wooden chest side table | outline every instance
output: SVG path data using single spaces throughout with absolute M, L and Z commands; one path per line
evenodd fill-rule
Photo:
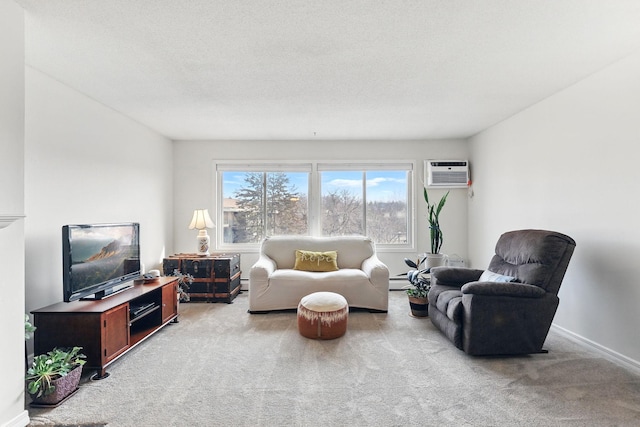
M 165 276 L 172 275 L 175 269 L 184 274 L 190 274 L 194 279 L 187 292 L 191 298 L 213 302 L 222 302 L 231 303 L 240 292 L 241 285 L 240 254 L 213 254 L 209 256 L 199 256 L 191 253 L 173 255 L 163 260 L 163 272 Z

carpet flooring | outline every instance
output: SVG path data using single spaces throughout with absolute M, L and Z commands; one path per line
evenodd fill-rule
M 456 349 L 427 319 L 409 317 L 408 301 L 403 292 L 390 292 L 389 313 L 350 312 L 347 332 L 342 338 L 326 341 L 311 340 L 298 335 L 295 311 L 251 315 L 247 313 L 248 295 L 241 293 L 233 304 L 181 303 L 179 323 L 167 326 L 109 367 L 110 377 L 93 382 L 86 373 L 76 394 L 58 408 L 28 408 L 32 426 L 447 426 L 640 426 L 640 375 L 602 357 L 596 352 L 552 331 L 544 346 L 550 353 L 507 358 L 471 357 Z

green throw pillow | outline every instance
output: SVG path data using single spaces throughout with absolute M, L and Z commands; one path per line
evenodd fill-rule
M 295 270 L 318 272 L 338 271 L 337 260 L 337 251 L 319 252 L 300 250 L 296 250 L 296 259 L 294 267 Z

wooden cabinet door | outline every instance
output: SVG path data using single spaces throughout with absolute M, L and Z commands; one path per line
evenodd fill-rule
M 171 284 L 165 285 L 162 289 L 162 323 L 164 323 L 171 319 L 173 316 L 177 315 L 177 291 L 178 285 L 176 281 Z
M 109 362 L 126 350 L 127 350 L 130 344 L 129 327 L 129 304 L 123 304 L 103 313 L 102 318 L 102 340 L 103 344 L 102 349 L 103 353 L 102 355 L 103 365 Z

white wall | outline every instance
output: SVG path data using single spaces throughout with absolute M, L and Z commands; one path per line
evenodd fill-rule
M 204 206 L 214 213 L 214 180 L 213 161 L 234 160 L 250 161 L 255 160 L 352 160 L 356 161 L 379 160 L 418 160 L 418 175 L 422 179 L 423 160 L 428 159 L 467 159 L 467 142 L 461 140 L 433 141 L 314 141 L 180 141 L 174 143 L 174 186 L 176 190 L 174 201 L 174 235 L 176 252 L 194 252 L 196 231 L 187 228 L 194 209 Z M 442 227 L 446 234 L 442 253 L 455 253 L 466 258 L 467 238 L 467 205 L 466 190 L 453 189 L 441 216 Z M 380 257 L 390 268 L 392 276 L 408 270 L 403 261 L 404 256 L 414 257 L 416 253 L 428 251 L 428 229 L 426 219 L 426 208 L 421 190 L 417 190 L 417 198 L 414 202 L 417 207 L 418 249 L 403 253 L 399 252 L 380 253 Z M 250 267 L 258 256 L 254 253 L 241 253 L 243 278 L 247 278 Z M 445 190 L 429 190 L 431 197 L 438 201 Z M 407 284 L 401 281 L 400 286 Z
M 472 263 L 480 268 L 487 265 L 498 237 L 504 231 L 521 228 L 545 228 L 567 233 L 577 241 L 577 247 L 559 294 L 560 305 L 554 324 L 619 355 L 625 356 L 637 365 L 640 360 L 640 341 L 637 330 L 640 325 L 640 311 L 636 302 L 640 300 L 640 264 L 636 259 L 640 251 L 640 202 L 635 184 L 638 174 L 638 146 L 640 139 L 640 53 L 621 61 L 470 139 L 475 196 L 469 203 L 469 249 Z
M 1 189 L 0 206 L 0 217 L 9 216 L 13 217 L 24 215 L 24 178 L 24 75 L 23 71 L 24 57 L 24 11 L 11 0 L 0 0 L 0 185 Z M 0 228 L 0 266 L 3 276 L 2 310 L 0 310 L 0 327 L 2 339 L 2 350 L 0 354 L 0 364 L 3 368 L 3 381 L 0 390 L 0 426 L 25 425 L 30 421 L 24 407 L 24 220 L 20 219 L 4 228 Z
M 66 224 L 140 221 L 142 263 L 149 269 L 159 267 L 163 257 L 172 246 L 172 154 L 171 141 L 37 71 L 27 66 L 26 78 L 25 206 L 27 214 L 26 225 L 26 309 L 31 310 L 62 300 L 61 227 Z

